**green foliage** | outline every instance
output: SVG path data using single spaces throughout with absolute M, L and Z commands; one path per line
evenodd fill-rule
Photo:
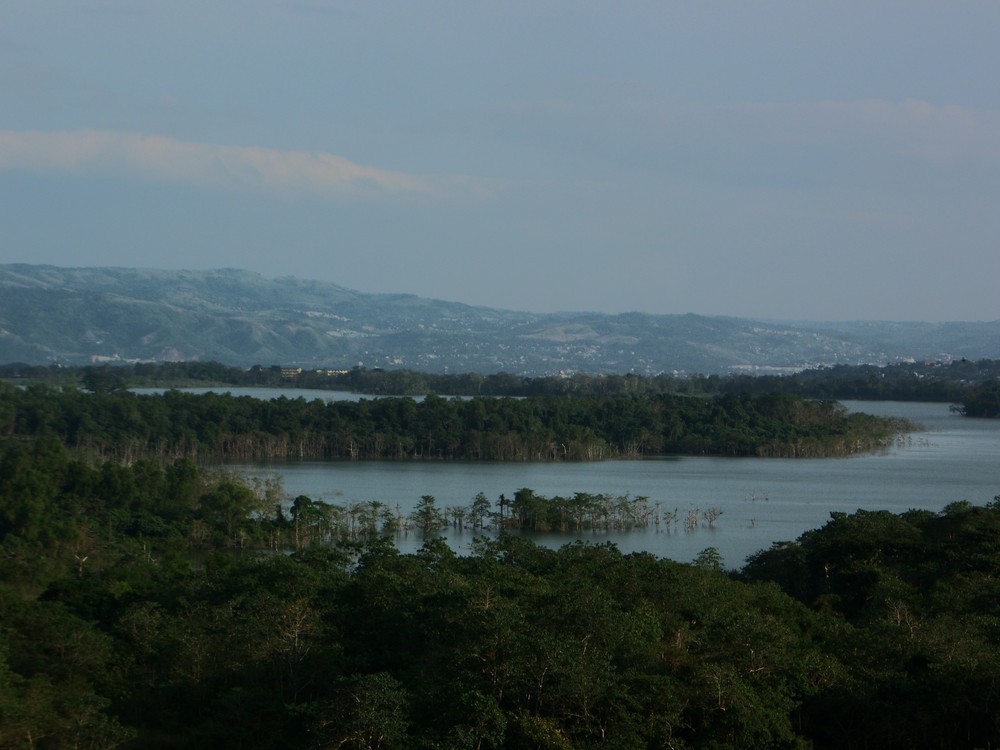
M 740 573 L 725 573 L 711 547 L 689 565 L 580 542 L 552 551 L 513 534 L 481 539 L 469 556 L 458 556 L 434 532 L 445 519 L 432 496 L 425 496 L 411 522 L 427 533 L 420 552 L 405 556 L 378 530 L 339 540 L 335 507 L 300 495 L 280 514 L 273 508 L 277 487 L 254 487 L 203 472 L 191 461 L 84 462 L 51 436 L 0 443 L 0 747 L 477 748 L 806 748 L 987 747 L 1000 742 L 996 705 L 1000 691 L 1000 499 L 984 508 L 960 501 L 935 512 L 833 514 L 826 526 L 756 555 Z M 502 503 L 504 525 L 538 529 L 587 509 L 594 522 L 641 516 L 642 498 L 578 495 L 547 499 L 523 487 Z M 751 418 L 751 408 L 739 400 L 712 413 L 724 422 Z M 478 495 L 469 506 L 500 526 L 500 510 Z M 776 399 L 769 409 L 798 411 L 797 401 Z
M 281 366 L 240 368 L 206 361 L 143 363 L 85 368 L 36 366 L 21 364 L 0 365 L 0 378 L 58 385 L 78 384 L 90 377 L 113 378 L 117 391 L 119 385 L 170 387 L 216 385 L 344 390 L 381 396 L 415 396 L 419 395 L 519 397 L 550 396 L 651 397 L 661 395 L 714 395 L 726 393 L 786 393 L 823 400 L 830 399 L 962 402 L 974 399 L 979 386 L 989 391 L 1000 376 L 1000 360 L 961 360 L 949 362 L 901 362 L 888 365 L 835 365 L 783 375 L 693 375 L 681 378 L 666 374 L 642 376 L 635 374 L 585 374 L 533 377 L 503 373 L 483 375 L 477 373 L 445 374 L 407 370 L 356 367 L 348 371 L 302 370 L 293 379 L 285 376 Z
M 111 639 L 92 624 L 78 618 L 57 603 L 21 601 L 0 589 L 0 621 L 5 625 L 0 632 L 0 748 L 15 748 L 39 746 L 58 748 L 83 747 L 101 748 L 118 746 L 135 735 L 135 731 L 124 726 L 107 711 L 113 696 L 122 689 Z
M 723 570 L 722 557 L 718 549 L 714 547 L 709 547 L 698 553 L 693 563 L 696 566 L 708 570 L 712 570 L 720 572 Z
M 957 410 L 965 416 L 995 418 L 1000 417 L 1000 380 L 994 380 L 975 387 L 967 394 Z
M 120 369 L 105 366 L 99 368 L 95 367 L 85 368 L 81 377 L 81 382 L 84 388 L 93 393 L 110 393 L 123 392 L 126 388 L 126 381 Z
M 428 495 L 423 495 L 420 499 L 410 517 L 414 527 L 418 529 L 426 540 L 437 535 L 440 530 L 447 527 L 448 523 L 445 517 L 437 507 L 435 497 Z
M 838 404 L 776 393 L 762 395 L 728 394 L 710 399 L 661 394 L 649 396 L 539 396 L 521 399 L 483 397 L 463 400 L 429 396 L 419 403 L 404 397 L 351 402 L 277 398 L 270 401 L 210 393 L 198 395 L 169 391 L 162 395 L 138 396 L 130 393 L 84 392 L 33 386 L 26 389 L 0 389 L 0 407 L 14 436 L 54 435 L 66 445 L 97 456 L 130 462 L 140 459 L 207 458 L 251 461 L 283 458 L 440 459 L 524 461 L 587 460 L 672 453 L 790 457 L 846 455 L 878 448 L 909 424 L 860 414 L 847 414 Z
M 1000 665 L 998 644 L 1000 554 L 1000 509 L 994 504 L 984 508 L 960 502 L 948 505 L 941 513 L 911 512 L 900 515 L 861 511 L 853 515 L 835 514 L 824 528 L 806 534 L 794 545 L 784 545 L 757 555 L 743 571 L 747 579 L 776 579 L 786 591 L 835 619 L 828 631 L 829 652 L 843 664 L 843 676 L 810 701 L 810 712 L 822 715 L 833 712 L 855 717 L 850 727 L 823 727 L 816 735 L 826 744 L 858 744 L 874 736 L 894 737 L 895 746 L 963 746 L 959 738 L 965 736 L 968 747 L 995 744 L 1000 726 L 988 706 L 1000 696 L 993 676 Z
M 406 718 L 408 699 L 404 686 L 387 672 L 353 675 L 342 679 L 332 688 L 330 698 L 322 702 L 305 707 L 309 718 L 311 733 L 324 746 L 362 750 L 406 748 L 408 722 Z

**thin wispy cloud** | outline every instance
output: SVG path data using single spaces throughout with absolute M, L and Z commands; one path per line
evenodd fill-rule
M 90 130 L 65 132 L 9 131 L 0 130 L 0 170 L 20 170 L 39 173 L 87 175 L 108 175 L 229 190 L 252 190 L 337 197 L 373 197 L 381 195 L 426 195 L 438 191 L 440 183 L 423 177 L 355 163 L 342 157 L 324 152 L 294 151 L 192 142 L 154 135 Z

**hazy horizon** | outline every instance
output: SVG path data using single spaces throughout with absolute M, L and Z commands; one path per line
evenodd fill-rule
M 845 319 L 773 318 L 769 317 L 704 313 L 685 311 L 673 313 L 651 313 L 640 310 L 624 310 L 617 312 L 606 312 L 590 309 L 567 309 L 543 311 L 472 303 L 440 297 L 428 297 L 405 292 L 385 292 L 352 288 L 330 280 L 309 279 L 293 274 L 270 275 L 248 269 L 232 267 L 208 268 L 179 268 L 175 269 L 132 266 L 96 266 L 16 263 L 0 264 L 0 268 L 20 265 L 53 268 L 63 271 L 86 270 L 110 270 L 158 273 L 216 273 L 231 272 L 256 274 L 268 281 L 278 282 L 287 279 L 328 284 L 359 295 L 416 297 L 437 302 L 460 304 L 476 308 L 494 309 L 506 312 L 546 315 L 656 315 L 697 316 L 709 318 L 728 318 L 787 325 L 875 323 L 873 324 L 925 324 L 938 325 L 952 323 L 1000 323 L 1000 318 L 992 320 L 960 320 L 948 321 L 919 319 L 905 320 L 870 319 Z
M 516 311 L 687 314 L 783 321 L 988 322 L 1000 319 L 995 287 L 1000 270 L 1000 91 L 992 78 L 1000 65 L 1000 4 L 976 0 L 960 4 L 917 0 L 811 6 L 784 0 L 750 5 L 731 0 L 690 3 L 468 3 L 337 0 L 217 0 L 141 6 L 124 0 L 38 0 L 0 8 L 0 262 L 82 267 L 245 269 L 265 276 L 320 280 L 369 294 L 402 294 Z

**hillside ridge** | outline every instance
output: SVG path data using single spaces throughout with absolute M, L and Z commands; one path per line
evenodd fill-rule
M 242 269 L 182 270 L 98 267 L 66 268 L 44 265 L 0 264 L 0 361 L 39 364 L 83 364 L 91 362 L 213 360 L 232 365 L 277 364 L 305 367 L 397 367 L 434 372 L 509 372 L 534 376 L 564 372 L 657 374 L 662 373 L 780 372 L 834 364 L 883 364 L 904 359 L 994 358 L 1000 356 L 1000 322 L 947 323 L 858 321 L 788 323 L 696 314 L 658 315 L 634 312 L 618 314 L 587 312 L 537 313 L 474 306 L 405 294 L 371 294 L 330 283 L 288 276 L 272 279 Z

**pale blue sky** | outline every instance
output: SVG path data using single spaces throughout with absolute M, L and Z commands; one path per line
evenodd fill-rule
M 785 0 L 422 2 L 255 0 L 140 2 L 133 0 L 8 0 L 0 6 L 0 261 L 169 268 L 232 268 L 326 280 L 366 292 L 398 292 L 511 309 L 713 314 L 782 319 L 993 320 L 1000 318 L 1000 0 L 802 2 Z

